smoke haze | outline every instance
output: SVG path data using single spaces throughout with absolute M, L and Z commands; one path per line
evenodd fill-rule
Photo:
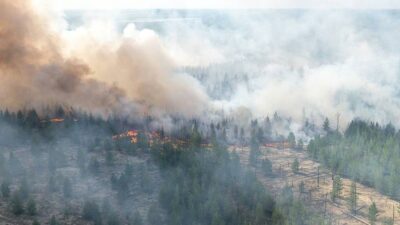
M 400 33 L 396 31 L 399 24 L 398 13 L 387 11 L 309 11 L 303 10 L 261 11 L 203 11 L 199 10 L 187 11 L 172 10 L 162 11 L 146 11 L 147 23 L 133 19 L 111 16 L 102 19 L 92 15 L 87 18 L 83 12 L 79 23 L 67 17 L 55 17 L 41 14 L 25 1 L 6 1 L 1 1 L 0 24 L 0 71 L 1 75 L 0 104 L 11 109 L 40 106 L 60 103 L 106 115 L 118 113 L 138 116 L 151 115 L 157 118 L 163 118 L 174 115 L 190 118 L 215 115 L 209 112 L 224 111 L 226 115 L 250 114 L 245 118 L 256 117 L 261 118 L 276 112 L 301 123 L 307 118 L 319 123 L 327 116 L 332 119 L 340 112 L 343 124 L 356 117 L 382 122 L 392 122 L 398 125 L 396 119 L 400 106 L 398 95 L 399 60 L 400 50 L 397 43 Z M 218 85 L 230 88 L 222 93 L 211 93 Z M 182 18 L 175 21 L 163 22 L 162 18 Z M 55 21 L 59 21 L 57 29 L 50 29 Z M 151 22 L 152 17 L 162 19 L 156 22 Z M 138 11 L 127 15 L 142 15 Z

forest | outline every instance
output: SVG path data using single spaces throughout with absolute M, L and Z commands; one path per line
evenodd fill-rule
M 329 128 L 329 121 L 325 120 L 324 127 L 325 135 L 315 137 L 309 144 L 307 149 L 311 157 L 331 169 L 334 174 L 345 176 L 367 185 L 375 188 L 381 192 L 394 198 L 399 200 L 400 194 L 398 187 L 400 183 L 400 146 L 399 131 L 391 124 L 381 125 L 377 123 L 356 119 L 350 122 L 343 134 Z
M 214 225 L 231 224 L 305 224 L 317 218 L 294 197 L 290 187 L 285 188 L 279 197 L 273 197 L 265 187 L 259 182 L 252 169 L 241 164 L 237 152 L 228 151 L 228 139 L 216 138 L 227 133 L 223 127 L 229 127 L 227 123 L 210 124 L 201 130 L 195 120 L 181 122 L 182 128 L 170 133 L 161 129 L 157 131 L 160 135 L 156 137 L 151 136 L 145 124 L 132 124 L 121 118 L 110 118 L 106 120 L 84 112 L 79 112 L 69 108 L 55 107 L 47 110 L 46 116 L 39 116 L 35 109 L 15 112 L 1 111 L 1 152 L 0 156 L 1 180 L 1 201 L 7 215 L 25 224 L 29 221 L 33 224 L 68 224 L 72 222 L 110 225 L 127 224 L 210 224 Z M 237 136 L 238 142 L 251 143 L 253 151 L 258 152 L 263 139 L 263 129 L 253 122 L 248 127 L 252 130 L 248 141 L 245 135 Z M 129 137 L 111 138 L 127 129 L 137 129 L 139 133 L 134 144 Z M 257 162 L 251 165 L 261 168 L 261 160 L 253 159 Z M 212 137 L 206 137 L 201 133 L 209 133 Z M 230 126 L 233 134 L 236 126 Z M 204 145 L 209 140 L 213 143 Z M 259 157 L 255 152 L 252 157 Z

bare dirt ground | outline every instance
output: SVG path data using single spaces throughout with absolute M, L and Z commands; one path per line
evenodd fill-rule
M 332 189 L 332 174 L 329 170 L 325 169 L 318 163 L 312 160 L 308 157 L 306 152 L 288 149 L 265 148 L 264 146 L 261 150 L 262 154 L 261 158 L 268 158 L 273 163 L 273 168 L 274 176 L 266 177 L 260 168 L 255 171 L 259 179 L 268 189 L 272 194 L 277 195 L 286 184 L 292 186 L 296 197 L 303 199 L 304 204 L 313 208 L 323 215 L 334 224 L 346 225 L 347 224 L 358 225 L 369 224 L 368 217 L 368 208 L 372 201 L 375 201 L 378 209 L 378 224 L 384 224 L 383 220 L 390 220 L 394 217 L 394 224 L 400 224 L 400 212 L 396 209 L 400 204 L 386 196 L 381 194 L 372 188 L 367 187 L 357 182 L 358 203 L 357 201 L 357 215 L 350 213 L 348 201 L 349 192 L 352 181 L 346 178 L 342 178 L 343 186 L 343 190 L 340 198 L 335 202 L 331 202 L 330 193 Z M 238 148 L 232 147 L 231 150 L 235 150 L 240 156 L 242 163 L 248 164 L 249 148 Z M 291 166 L 296 157 L 300 163 L 300 169 L 298 173 L 293 173 Z M 304 193 L 300 193 L 299 186 L 302 180 L 305 185 Z M 319 186 L 318 183 L 318 166 L 319 168 Z

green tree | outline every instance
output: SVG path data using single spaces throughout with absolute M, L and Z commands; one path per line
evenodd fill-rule
M 261 224 L 265 223 L 265 222 L 267 219 L 264 208 L 261 203 L 257 203 L 255 213 L 255 224 Z
M 10 183 L 7 181 L 3 181 L 3 183 L 1 185 L 1 189 L 2 197 L 4 198 L 8 198 L 10 195 Z
M 88 200 L 84 202 L 84 204 L 82 213 L 82 217 L 86 220 L 88 220 L 94 222 L 95 225 L 101 225 L 102 221 L 101 218 L 101 214 L 99 208 L 99 206 L 93 201 L 88 201 Z
M 265 175 L 269 176 L 273 174 L 272 162 L 268 159 L 266 157 L 263 161 L 262 159 L 262 162 L 261 166 L 263 171 Z
M 296 141 L 295 136 L 293 132 L 290 132 L 287 139 L 288 139 L 288 141 L 290 148 L 292 148 L 296 147 Z
M 342 179 L 338 176 L 335 176 L 332 184 L 332 190 L 331 195 L 332 201 L 334 201 L 341 196 L 341 194 L 343 187 Z
M 15 192 L 12 197 L 11 202 L 11 209 L 13 214 L 18 216 L 24 213 L 23 203 L 20 196 L 18 192 Z
M 301 181 L 299 185 L 299 191 L 300 193 L 304 193 L 305 191 L 305 185 L 304 181 Z
M 55 216 L 53 215 L 50 220 L 49 223 L 49 225 L 58 225 L 58 222 Z
M 299 171 L 300 164 L 298 159 L 296 157 L 295 159 L 292 163 L 291 168 L 293 173 L 298 173 Z
M 37 214 L 37 210 L 35 200 L 32 198 L 30 198 L 27 203 L 26 209 L 28 214 L 28 215 L 33 216 Z
M 243 142 L 245 138 L 245 132 L 243 127 L 241 127 L 240 130 L 240 141 Z
M 324 121 L 323 126 L 324 131 L 328 133 L 330 130 L 330 123 L 328 118 L 327 117 Z
M 358 197 L 356 183 L 353 181 L 350 188 L 350 195 L 348 201 L 350 210 L 352 213 L 356 213 L 357 209 L 357 203 Z
M 108 216 L 107 221 L 107 225 L 120 225 L 120 221 L 117 214 L 115 213 L 117 212 L 112 211 Z
M 371 202 L 373 203 L 369 206 L 368 211 L 368 218 L 371 225 L 374 225 L 376 223 L 377 219 L 378 210 L 375 202 Z
M 40 225 L 39 221 L 35 219 L 32 223 L 32 225 Z
M 298 144 L 297 142 L 297 147 L 299 150 L 303 150 L 304 146 L 304 143 L 302 139 L 299 139 Z
M 237 139 L 238 139 L 238 135 L 239 131 L 238 132 L 238 127 L 236 124 L 234 127 L 234 138 Z
M 258 159 L 260 155 L 260 152 L 259 143 L 255 135 L 253 134 L 252 134 L 250 146 L 250 151 L 249 160 L 252 166 L 257 166 Z

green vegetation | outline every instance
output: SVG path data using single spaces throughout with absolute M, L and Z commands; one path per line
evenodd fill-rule
M 376 123 L 370 123 L 359 120 L 354 120 L 349 125 L 342 136 L 339 132 L 330 131 L 328 122 L 324 122 L 324 128 L 329 131 L 324 137 L 316 137 L 309 143 L 308 150 L 310 156 L 332 170 L 333 174 L 340 174 L 347 177 L 353 178 L 354 180 L 375 188 L 381 192 L 394 198 L 400 199 L 400 164 L 400 133 L 390 124 L 382 126 Z
M 292 172 L 294 173 L 298 173 L 299 171 L 300 163 L 298 159 L 296 158 L 295 158 L 291 165 Z
M 357 187 L 355 182 L 353 181 L 350 188 L 350 195 L 348 201 L 349 207 L 351 212 L 355 214 L 356 214 L 358 197 L 357 191 Z
M 150 139 L 153 131 L 145 125 L 133 125 L 123 119 L 115 118 L 101 119 L 85 113 L 60 108 L 54 112 L 39 117 L 35 110 L 29 110 L 13 113 L 0 111 L 0 126 L 0 142 L 2 148 L 6 150 L 0 154 L 1 192 L 1 200 L 5 202 L 10 212 L 21 220 L 27 220 L 31 223 L 61 224 L 70 219 L 75 219 L 79 222 L 97 225 L 113 225 L 126 224 L 145 225 L 172 224 L 199 225 L 203 224 L 220 225 L 261 225 L 268 224 L 285 225 L 320 224 L 323 220 L 308 210 L 294 194 L 290 187 L 285 188 L 279 197 L 273 198 L 265 187 L 257 178 L 255 173 L 261 172 L 267 176 L 273 176 L 272 161 L 261 157 L 261 147 L 267 138 L 271 138 L 271 130 L 265 129 L 252 120 L 249 129 L 236 126 L 236 135 L 240 140 L 240 144 L 250 147 L 250 165 L 241 165 L 238 153 L 228 151 L 230 129 L 227 121 L 199 126 L 199 122 L 193 120 L 176 122 L 181 125 L 168 133 L 169 142 L 158 138 Z M 132 143 L 130 137 L 113 138 L 131 129 L 138 131 L 137 143 Z M 61 201 L 63 205 L 54 208 L 54 212 L 46 216 L 40 210 L 50 208 L 55 201 Z M 99 192 L 91 194 L 87 185 L 92 185 Z M 161 129 L 155 134 L 165 138 L 165 132 Z M 297 172 L 300 164 L 296 159 L 293 167 Z M 59 122 L 50 122 L 55 116 Z M 14 151 L 16 142 L 20 151 Z M 31 158 L 32 162 L 26 163 L 26 158 Z M 18 135 L 8 136 L 11 131 Z M 40 192 L 36 190 L 46 184 Z M 265 126 L 270 128 L 268 120 Z M 144 203 L 136 199 L 148 201 Z M 237 145 L 239 140 L 234 140 Z
M 164 175 L 164 183 L 160 192 L 160 204 L 167 214 L 166 224 L 262 224 L 268 223 L 277 224 L 284 224 L 283 218 L 275 206 L 275 202 L 265 189 L 261 183 L 259 183 L 253 173 L 241 167 L 238 156 L 234 153 L 229 153 L 225 148 L 218 146 L 212 150 L 202 149 L 177 149 L 170 147 L 155 149 L 158 160 L 165 169 Z M 274 213 L 276 218 L 271 218 Z
M 331 195 L 332 201 L 336 201 L 336 199 L 341 197 L 341 194 L 343 189 L 343 185 L 342 180 L 339 176 L 335 176 L 333 181 L 332 184 L 332 190 Z
M 35 200 L 31 198 L 27 203 L 26 210 L 27 208 L 27 213 L 28 215 L 33 216 L 37 214 L 37 211 L 36 204 Z
M 368 218 L 371 225 L 374 225 L 375 224 L 377 220 L 378 210 L 376 205 L 375 202 L 372 202 L 368 209 Z

